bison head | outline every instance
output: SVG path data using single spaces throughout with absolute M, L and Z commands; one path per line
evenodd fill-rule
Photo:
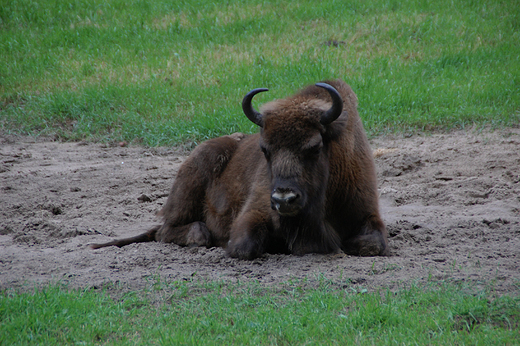
M 260 112 L 255 110 L 251 104 L 252 99 L 257 93 L 267 91 L 267 89 L 254 89 L 245 96 L 242 103 L 243 111 L 252 122 L 261 127 L 261 136 L 259 145 L 266 159 L 270 181 L 271 195 L 271 206 L 280 216 L 289 217 L 298 215 L 308 208 L 318 208 L 323 209 L 329 172 L 329 144 L 326 138 L 327 127 L 339 117 L 343 111 L 343 101 L 337 90 L 329 84 L 323 83 L 319 83 L 290 98 L 274 101 L 263 106 Z M 308 211 L 309 215 L 319 216 L 323 210 Z

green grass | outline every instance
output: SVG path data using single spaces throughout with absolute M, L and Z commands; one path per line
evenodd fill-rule
M 360 113 L 370 135 L 390 131 L 418 131 L 470 126 L 507 126 L 520 124 L 520 7 L 516 1 L 481 0 L 451 1 L 404 0 L 300 1 L 230 1 L 54 0 L 0 0 L 0 129 L 7 132 L 54 135 L 65 140 L 125 140 L 152 146 L 177 144 L 187 140 L 197 141 L 237 131 L 254 132 L 258 130 L 241 114 L 240 103 L 243 95 L 254 87 L 270 87 L 270 92 L 257 97 L 259 103 L 286 96 L 306 85 L 326 78 L 341 78 L 351 84 L 360 99 Z
M 476 293 L 453 284 L 445 284 L 438 287 L 416 287 L 396 292 L 387 291 L 369 292 L 347 285 L 340 289 L 323 282 L 314 289 L 303 289 L 301 283 L 290 283 L 267 287 L 255 284 L 173 282 L 160 283 L 152 290 L 128 293 L 116 299 L 109 297 L 106 293 L 92 290 L 73 290 L 52 286 L 29 293 L 18 293 L 11 290 L 0 293 L 0 345 L 24 345 L 28 344 L 57 345 L 61 344 L 148 345 L 279 344 L 343 345 L 348 344 L 370 345 L 395 344 L 437 344 L 447 345 L 460 344 L 493 345 L 517 344 L 520 336 L 520 296 L 493 297 L 489 292 Z

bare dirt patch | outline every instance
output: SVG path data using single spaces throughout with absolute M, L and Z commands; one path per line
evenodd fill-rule
M 151 243 L 134 244 L 123 248 L 88 249 L 88 244 L 137 234 L 159 222 L 154 216 L 164 203 L 177 171 L 185 157 L 175 149 L 109 146 L 91 143 L 62 143 L 41 139 L 0 135 L 0 289 L 25 288 L 60 281 L 75 287 L 105 287 L 113 285 L 134 289 L 144 288 L 158 278 L 166 280 L 189 280 L 193 278 L 205 280 L 256 281 L 265 284 L 284 282 L 292 279 L 319 280 L 325 278 L 339 284 L 365 288 L 394 287 L 437 280 L 463 281 L 476 286 L 490 286 L 502 293 L 517 292 L 520 281 L 520 129 L 512 128 L 493 132 L 462 131 L 424 136 L 375 138 L 371 142 L 376 158 L 383 216 L 389 231 L 392 256 L 365 258 L 342 255 L 307 255 L 302 257 L 269 254 L 253 261 L 241 261 L 229 258 L 221 248 L 182 248 L 173 244 Z

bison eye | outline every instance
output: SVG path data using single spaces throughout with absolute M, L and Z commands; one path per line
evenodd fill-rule
M 260 147 L 266 159 L 269 160 L 270 158 L 270 153 L 266 147 L 262 146 Z
M 322 146 L 320 142 L 320 145 L 316 145 L 306 149 L 305 152 L 306 156 L 311 157 L 319 156 L 320 153 L 323 146 Z

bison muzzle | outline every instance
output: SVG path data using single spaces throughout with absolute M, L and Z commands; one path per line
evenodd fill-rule
M 266 103 L 257 111 L 252 105 L 253 96 L 268 89 L 254 89 L 243 98 L 242 107 L 247 118 L 260 127 L 260 133 L 247 136 L 236 134 L 209 140 L 198 146 L 181 166 L 166 203 L 159 213 L 164 219 L 163 223 L 138 236 L 90 246 L 96 248 L 114 245 L 119 247 L 136 242 L 153 241 L 172 242 L 182 246 L 223 246 L 230 256 L 245 259 L 252 259 L 266 252 L 295 254 L 344 252 L 364 256 L 388 255 L 387 232 L 379 213 L 375 168 L 370 148 L 357 109 L 357 97 L 349 86 L 341 80 L 321 82 L 308 87 L 291 97 Z

